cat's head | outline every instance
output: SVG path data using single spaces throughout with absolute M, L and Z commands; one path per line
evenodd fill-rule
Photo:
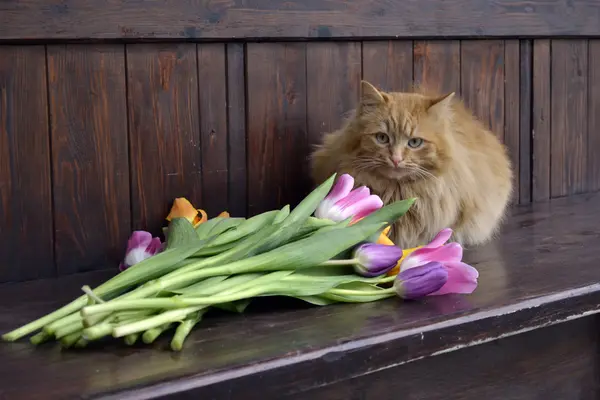
M 354 154 L 355 167 L 360 170 L 373 172 L 383 177 L 393 179 L 426 179 L 439 174 L 451 159 L 451 139 L 449 134 L 453 116 L 452 104 L 454 93 L 441 96 L 431 97 L 417 93 L 388 93 L 380 91 L 364 80 L 361 84 L 361 98 L 354 117 L 349 126 Z

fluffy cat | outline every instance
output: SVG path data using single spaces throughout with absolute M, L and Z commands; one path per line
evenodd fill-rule
M 482 244 L 490 240 L 500 225 L 512 192 L 512 169 L 505 148 L 493 133 L 483 126 L 453 93 L 441 96 L 433 96 L 419 92 L 411 93 L 382 92 L 367 82 L 362 82 L 360 103 L 354 113 L 340 130 L 325 135 L 322 143 L 312 155 L 312 174 L 315 181 L 320 183 L 335 172 L 352 174 L 357 185 L 366 185 L 386 203 L 413 197 L 419 198 L 410 211 L 392 226 L 391 237 L 397 245 L 407 248 L 427 243 L 443 228 L 450 227 L 454 232 L 453 240 L 466 246 Z

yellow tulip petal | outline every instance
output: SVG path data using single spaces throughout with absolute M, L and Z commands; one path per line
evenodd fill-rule
M 186 218 L 192 223 L 196 217 L 198 212 L 190 202 L 185 198 L 176 198 L 173 203 L 173 205 L 166 219 L 168 222 L 175 218 Z
M 218 217 L 229 218 L 230 216 L 230 214 L 226 211 L 221 212 L 218 216 Z
M 388 277 L 389 276 L 397 275 L 399 273 L 400 265 L 405 258 L 410 254 L 416 250 L 423 247 L 424 246 L 419 246 L 417 247 L 404 250 L 403 251 L 403 255 L 394 268 L 387 273 Z
M 386 227 L 382 232 L 382 235 L 389 236 L 389 233 L 391 229 L 391 226 Z
M 394 244 L 392 240 L 383 232 L 382 232 L 379 237 L 377 241 L 377 244 L 388 245 L 393 246 Z

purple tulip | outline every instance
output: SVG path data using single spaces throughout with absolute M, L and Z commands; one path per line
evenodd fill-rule
M 448 272 L 440 262 L 431 262 L 420 266 L 408 269 L 400 272 L 397 277 L 394 286 L 398 295 L 402 298 L 407 299 L 413 299 L 429 295 L 439 290 L 445 285 L 448 280 Z
M 354 250 L 353 257 L 356 262 L 354 265 L 354 269 L 356 273 L 362 276 L 371 277 L 381 275 L 386 273 L 396 266 L 403 253 L 399 247 L 371 243 L 367 243 L 359 246 Z
M 470 294 L 477 288 L 479 272 L 473 267 L 463 262 L 462 263 L 463 249 L 459 243 L 453 243 L 443 244 L 452 236 L 452 230 L 447 228 L 438 233 L 431 243 L 410 253 L 401 263 L 400 268 L 401 274 L 431 263 L 436 263 L 441 265 L 445 270 L 447 274 L 447 280 L 445 284 L 437 290 L 429 294 L 431 295 L 440 295 L 452 293 L 465 294 Z
M 158 237 L 153 238 L 150 232 L 142 231 L 134 231 L 128 241 L 128 244 L 124 260 L 119 266 L 119 270 L 122 271 L 160 252 L 162 248 L 162 243 Z
M 317 218 L 329 219 L 335 221 L 342 221 L 352 216 L 353 223 L 375 211 L 383 206 L 383 202 L 378 196 L 370 194 L 370 190 L 365 185 L 353 190 L 354 182 L 354 178 L 348 174 L 344 174 L 340 176 L 330 192 L 319 205 L 314 213 Z

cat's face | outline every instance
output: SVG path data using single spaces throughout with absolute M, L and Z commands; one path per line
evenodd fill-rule
M 363 81 L 361 100 L 354 123 L 356 146 L 356 167 L 361 170 L 372 171 L 385 178 L 394 179 L 426 179 L 437 175 L 444 167 L 450 156 L 450 146 L 447 133 L 451 110 L 449 106 L 453 94 L 437 98 L 429 98 L 419 94 L 409 93 L 384 93 Z

